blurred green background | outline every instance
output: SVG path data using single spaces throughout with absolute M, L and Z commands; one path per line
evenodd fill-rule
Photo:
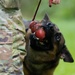
M 42 20 L 42 17 L 43 19 L 45 13 L 47 13 L 49 16 L 51 21 L 57 25 L 60 29 L 60 30 L 63 34 L 66 41 L 66 44 L 68 48 L 74 59 L 75 61 L 75 51 L 74 53 L 75 49 L 75 0 L 61 0 L 61 3 L 58 5 L 52 5 L 51 9 L 48 5 L 48 0 L 42 0 L 42 2 L 39 9 L 38 13 L 36 17 L 36 20 Z M 39 0 L 22 0 L 21 3 L 21 8 L 23 16 L 26 20 L 31 20 L 34 14 L 37 4 Z M 75 75 L 75 62 L 73 63 L 66 63 L 62 61 L 64 60 L 60 60 L 60 64 L 59 65 L 55 71 L 54 75 Z

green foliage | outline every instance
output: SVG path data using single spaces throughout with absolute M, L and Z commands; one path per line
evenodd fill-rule
M 60 19 L 58 18 L 65 19 L 71 19 L 75 18 L 75 0 L 61 0 L 61 3 L 58 5 L 52 5 L 51 9 L 48 5 L 48 0 L 42 0 L 42 3 L 41 4 L 36 18 L 40 18 L 40 19 L 45 15 L 43 14 L 47 13 L 51 16 L 49 17 L 54 17 Z M 29 19 L 32 19 L 33 16 L 36 8 L 39 1 L 40 0 L 22 0 L 21 3 L 22 1 L 21 6 L 21 8 L 24 16 Z
M 72 55 L 75 61 L 75 51 L 74 53 L 75 47 L 75 20 L 59 20 L 61 21 L 53 19 L 53 21 L 57 24 L 60 29 L 60 30 L 63 34 L 66 41 L 66 46 L 67 44 L 68 49 Z M 75 75 L 75 65 L 74 67 L 75 63 L 74 61 L 74 63 L 70 63 L 64 62 L 61 58 L 61 60 L 59 64 L 59 65 L 55 71 L 54 75 Z

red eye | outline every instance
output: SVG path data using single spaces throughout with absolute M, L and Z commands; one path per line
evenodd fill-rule
M 43 40 L 45 37 L 45 30 L 44 32 L 43 28 L 39 28 L 35 33 L 35 35 L 38 39 L 39 37 L 39 40 Z

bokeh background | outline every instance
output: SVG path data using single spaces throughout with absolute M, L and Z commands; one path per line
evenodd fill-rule
M 60 29 L 60 30 L 63 34 L 66 41 L 66 44 L 68 48 L 74 59 L 75 61 L 75 0 L 61 0 L 61 3 L 58 5 L 52 5 L 51 9 L 48 5 L 48 0 L 42 0 L 42 2 L 39 9 L 38 13 L 35 20 L 40 20 L 38 21 L 42 20 L 42 17 L 43 19 L 45 13 L 47 13 L 49 16 L 51 21 L 57 25 Z M 23 16 L 26 20 L 32 20 L 32 18 L 34 14 L 37 4 L 39 0 L 21 0 L 21 8 Z M 60 60 L 60 64 L 59 65 L 55 71 L 54 75 L 75 75 L 75 62 L 73 63 L 66 63 L 62 61 L 64 60 Z

